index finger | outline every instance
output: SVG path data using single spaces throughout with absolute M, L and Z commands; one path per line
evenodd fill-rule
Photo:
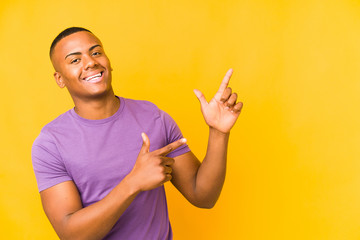
M 229 69 L 225 75 L 217 92 L 215 96 L 216 99 L 219 100 L 220 100 L 221 97 L 224 91 L 227 87 L 228 85 L 233 72 L 233 69 Z
M 165 156 L 179 147 L 185 144 L 187 139 L 183 138 L 171 143 L 164 147 L 154 151 L 152 152 L 155 153 L 157 155 Z

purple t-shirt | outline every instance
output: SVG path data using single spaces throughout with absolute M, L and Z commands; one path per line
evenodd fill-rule
M 39 190 L 39 192 L 62 182 L 71 180 L 77 185 L 84 208 L 102 199 L 132 170 L 142 144 L 141 132 L 145 132 L 149 136 L 150 142 L 150 151 L 156 150 L 170 143 L 182 138 L 181 131 L 171 117 L 150 102 L 120 98 L 120 106 L 117 112 L 109 118 L 98 120 L 89 120 L 81 117 L 72 109 L 66 112 L 45 126 L 33 144 L 32 153 L 32 159 Z M 172 239 L 172 232 L 169 220 L 164 186 L 140 193 L 122 215 L 105 239 L 150 239 Z M 170 157 L 175 157 L 190 151 L 186 144 L 167 155 Z

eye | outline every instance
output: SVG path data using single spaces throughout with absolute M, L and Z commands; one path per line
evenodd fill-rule
M 102 54 L 99 52 L 93 52 L 92 55 L 95 56 Z
M 71 60 L 71 64 L 74 64 L 79 62 L 81 60 L 78 58 L 74 58 L 76 59 Z

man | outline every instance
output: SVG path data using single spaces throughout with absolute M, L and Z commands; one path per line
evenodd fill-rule
M 207 153 L 202 163 L 195 157 L 186 144 L 178 127 L 171 117 L 151 103 L 122 98 L 115 95 L 112 88 L 111 66 L 99 39 L 87 29 L 74 27 L 65 30 L 54 40 L 50 50 L 50 57 L 55 70 L 54 77 L 60 88 L 67 88 L 73 100 L 75 107 L 57 118 L 45 126 L 34 143 L 32 151 L 33 164 L 44 210 L 60 239 L 172 239 L 172 232 L 168 217 L 166 199 L 163 184 L 170 180 L 189 202 L 198 207 L 207 208 L 213 207 L 220 194 L 225 177 L 228 139 L 230 130 L 235 123 L 241 111 L 242 103 L 237 101 L 237 95 L 227 87 L 232 71 L 228 71 L 216 95 L 209 103 L 198 89 L 194 91 L 200 102 L 203 115 L 209 127 L 209 139 Z

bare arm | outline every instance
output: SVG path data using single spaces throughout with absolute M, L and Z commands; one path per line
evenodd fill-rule
M 49 188 L 40 193 L 43 206 L 45 212 L 58 235 L 62 239 L 102 239 L 111 229 L 119 218 L 138 194 L 142 191 L 150 190 L 160 186 L 171 179 L 171 169 L 174 159 L 165 157 L 171 151 L 184 144 L 184 139 L 179 140 L 153 152 L 149 152 L 150 142 L 146 134 L 143 134 L 143 144 L 134 167 L 130 173 L 105 197 L 101 200 L 87 207 L 83 208 L 78 191 L 74 183 L 71 181 L 64 182 Z
M 227 151 L 230 130 L 236 122 L 242 108 L 242 102 L 236 103 L 237 97 L 236 93 L 232 93 L 231 88 L 227 88 L 233 70 L 229 70 L 224 78 L 218 91 L 212 100 L 208 103 L 203 95 L 199 90 L 194 90 L 201 104 L 201 109 L 205 120 L 209 127 L 209 134 L 208 145 L 206 155 L 201 164 L 195 155 L 191 152 L 175 157 L 175 162 L 173 166 L 173 177 L 172 182 L 177 189 L 193 204 L 198 207 L 209 208 L 214 206 L 220 194 L 225 178 L 226 171 Z
M 119 184 L 102 200 L 83 209 L 78 191 L 75 185 L 72 181 L 67 181 L 54 186 L 45 190 L 40 193 L 44 210 L 60 239 L 101 239 L 109 232 L 119 218 L 136 196 L 139 193 L 125 181 L 123 181 Z

